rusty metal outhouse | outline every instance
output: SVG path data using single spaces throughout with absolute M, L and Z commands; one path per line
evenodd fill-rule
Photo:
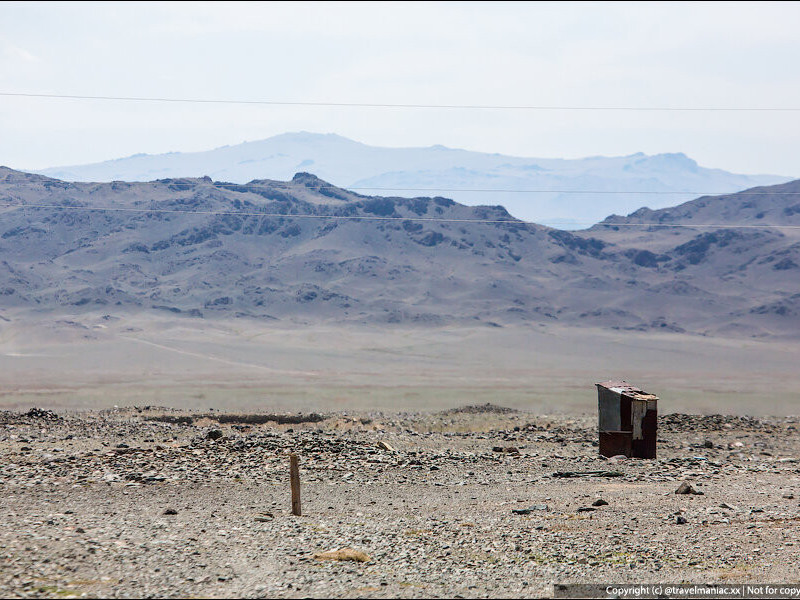
M 656 458 L 657 420 L 657 396 L 650 394 L 623 381 L 608 381 L 596 384 L 598 392 L 599 432 L 599 453 L 604 456 L 624 455 L 629 457 L 651 459 Z

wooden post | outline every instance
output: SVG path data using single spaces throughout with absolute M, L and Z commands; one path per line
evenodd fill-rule
M 291 453 L 290 455 L 290 471 L 292 506 L 292 514 L 296 516 L 301 516 L 300 486 L 299 469 L 299 462 L 297 454 Z

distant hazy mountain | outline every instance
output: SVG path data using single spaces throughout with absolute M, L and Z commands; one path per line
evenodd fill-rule
M 682 331 L 767 336 L 800 336 L 800 229 L 736 228 L 738 224 L 800 225 L 800 181 L 742 192 L 720 198 L 701 198 L 669 210 L 614 217 L 589 231 L 573 232 L 520 223 L 499 206 L 468 207 L 442 197 L 399 198 L 361 195 L 334 187 L 312 175 L 300 172 L 289 182 L 258 180 L 244 186 L 217 183 L 209 178 L 168 179 L 145 183 L 70 183 L 0 167 L 0 323 L 30 315 L 88 312 L 111 315 L 132 311 L 161 311 L 189 317 L 233 316 L 301 322 L 443 324 L 479 324 L 556 323 L 620 329 Z M 670 227 L 643 225 L 662 222 Z
M 449 197 L 468 205 L 502 205 L 517 218 L 571 229 L 587 227 L 610 214 L 627 214 L 643 206 L 655 209 L 671 206 L 706 193 L 729 193 L 756 186 L 785 182 L 790 178 L 771 175 L 744 175 L 704 168 L 683 154 L 662 154 L 650 156 L 640 153 L 622 157 L 593 157 L 573 160 L 525 158 L 452 149 L 441 146 L 422 148 L 387 148 L 368 146 L 334 134 L 325 135 L 301 132 L 284 134 L 264 140 L 223 147 L 204 152 L 151 155 L 143 154 L 89 165 L 49 168 L 39 173 L 67 181 L 150 181 L 155 179 L 208 176 L 217 181 L 243 183 L 256 179 L 288 180 L 298 171 L 309 172 L 338 186 L 370 194 L 407 196 L 438 195 Z

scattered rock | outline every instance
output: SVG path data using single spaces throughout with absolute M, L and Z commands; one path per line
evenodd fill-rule
M 562 472 L 557 472 L 553 473 L 553 477 L 560 478 L 594 477 L 620 477 L 624 476 L 624 473 L 617 471 L 566 471 Z
M 523 515 L 527 515 L 537 511 L 547 511 L 549 507 L 545 504 L 537 504 L 539 505 L 534 505 L 530 507 L 519 509 L 511 509 L 513 514 Z
M 704 492 L 696 490 L 692 485 L 685 481 L 680 484 L 680 485 L 675 491 L 674 493 L 680 495 L 704 495 Z
M 59 421 L 61 418 L 54 412 L 50 410 L 45 410 L 34 407 L 29 410 L 25 415 L 26 417 L 40 420 L 53 421 Z
M 391 445 L 384 441 L 378 441 L 377 443 L 377 447 L 384 450 L 391 452 L 396 452 L 395 448 L 391 446 Z
M 518 410 L 491 404 L 490 402 L 482 405 L 473 405 L 465 406 L 443 411 L 439 414 L 443 415 L 464 414 L 480 414 L 484 413 L 505 414 L 520 412 Z
M 218 429 L 213 429 L 213 430 L 208 431 L 207 438 L 211 440 L 216 440 L 221 439 L 224 435 L 222 431 Z
M 366 585 L 394 594 L 532 597 L 550 592 L 540 581 L 561 576 L 577 582 L 594 580 L 598 573 L 625 580 L 633 573 L 655 573 L 664 580 L 694 581 L 751 559 L 754 545 L 762 544 L 779 576 L 792 577 L 794 550 L 776 527 L 797 516 L 797 465 L 777 457 L 800 457 L 797 417 L 775 419 L 775 432 L 762 425 L 716 437 L 725 421 L 687 420 L 703 428 L 660 431 L 660 458 L 656 461 L 604 462 L 591 445 L 596 434 L 596 415 L 581 418 L 529 416 L 531 422 L 509 418 L 429 413 L 375 414 L 382 431 L 365 429 L 356 413 L 335 416 L 316 427 L 260 426 L 205 420 L 188 425 L 178 421 L 184 412 L 158 408 L 175 421 L 151 421 L 129 409 L 86 415 L 67 413 L 56 424 L 32 419 L 19 412 L 0 411 L 0 514 L 5 515 L 2 554 L 11 556 L 0 590 L 17 596 L 54 595 L 20 585 L 23 580 L 44 586 L 68 573 L 71 581 L 93 581 L 92 585 L 68 586 L 76 595 L 202 597 L 225 595 L 255 597 L 359 594 L 374 595 Z M 302 454 L 312 518 L 290 519 L 287 451 Z M 670 498 L 683 481 L 711 496 L 693 501 Z M 238 576 L 233 553 L 253 558 L 259 577 Z M 123 581 L 94 581 L 98 569 L 135 574 Z M 704 461 L 693 455 L 707 437 L 716 444 Z M 754 454 L 720 450 L 740 438 Z M 346 551 L 369 551 L 365 566 Z M 206 437 L 212 428 L 226 432 L 216 443 Z M 505 450 L 512 446 L 525 451 L 523 460 Z M 757 452 L 768 448 L 776 458 L 767 460 Z M 280 554 L 277 567 L 264 557 Z M 322 551 L 340 547 L 337 557 Z M 687 563 L 700 559 L 702 571 Z
M 629 460 L 628 456 L 621 454 L 617 454 L 619 455 L 614 455 L 610 457 L 608 457 L 608 461 L 615 462 L 621 462 Z

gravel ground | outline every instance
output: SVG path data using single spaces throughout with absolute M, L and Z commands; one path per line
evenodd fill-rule
M 660 417 L 657 461 L 598 457 L 595 416 L 572 418 L 536 415 L 488 405 L 430 414 L 378 413 L 276 416 L 181 412 L 152 407 L 63 415 L 38 410 L 0 415 L 0 595 L 7 597 L 550 597 L 555 582 L 676 583 L 800 582 L 798 551 L 800 523 L 800 449 L 796 418 L 761 418 L 669 414 Z M 303 516 L 292 516 L 288 477 L 289 451 L 300 456 Z M 366 554 L 367 561 L 320 560 L 319 553 L 346 547 Z M 697 493 L 675 494 L 684 481 Z

